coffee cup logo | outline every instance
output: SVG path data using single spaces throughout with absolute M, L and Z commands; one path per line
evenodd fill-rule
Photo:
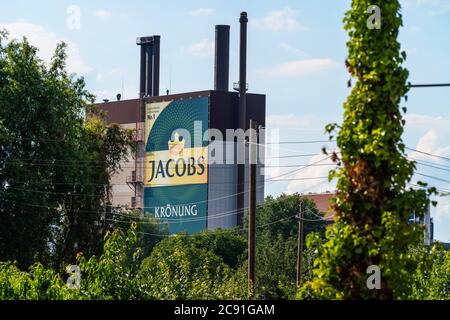
M 171 156 L 172 157 L 179 157 L 183 156 L 183 152 L 185 144 L 185 140 L 182 138 L 180 141 L 180 137 L 177 131 L 174 135 L 174 140 L 170 140 L 168 141 L 169 153 Z

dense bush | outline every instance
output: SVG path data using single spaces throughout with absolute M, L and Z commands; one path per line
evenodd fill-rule
M 81 255 L 77 256 L 77 265 L 81 272 L 81 287 L 77 289 L 70 289 L 60 275 L 56 274 L 53 270 L 44 268 L 41 264 L 35 264 L 26 272 L 19 270 L 14 263 L 0 263 L 0 300 L 13 299 L 27 300 L 32 299 L 127 299 L 149 298 L 139 280 L 136 276 L 140 266 L 140 259 L 141 249 L 136 246 L 138 238 L 134 224 L 126 234 L 117 230 L 107 235 L 103 253 L 99 258 L 93 257 L 88 259 Z M 64 275 L 66 279 L 68 275 Z
M 52 300 L 67 299 L 121 299 L 125 300 L 134 299 L 247 299 L 247 260 L 236 257 L 239 262 L 235 265 L 223 261 L 233 261 L 230 253 L 219 255 L 213 251 L 227 252 L 221 245 L 241 248 L 241 255 L 244 251 L 242 237 L 231 232 L 218 231 L 191 236 L 181 235 L 168 238 L 157 244 L 150 256 L 143 260 L 137 227 L 134 223 L 126 233 L 117 230 L 107 235 L 103 254 L 99 257 L 90 257 L 78 256 L 77 264 L 81 272 L 81 287 L 77 289 L 69 289 L 65 280 L 68 275 L 61 275 L 38 264 L 31 266 L 27 272 L 22 271 L 13 263 L 0 263 L 0 300 L 17 299 L 22 300 L 48 299 Z M 255 295 L 257 299 L 278 298 L 290 299 L 295 295 L 295 259 L 293 241 L 281 241 L 281 235 L 275 243 L 260 243 L 260 248 L 265 248 L 258 253 L 259 270 Z M 412 294 L 404 298 L 413 299 L 450 299 L 450 252 L 437 245 L 431 248 L 420 246 L 413 247 L 409 249 L 410 260 L 415 262 L 409 267 L 415 271 L 409 278 Z M 307 247 L 304 251 L 304 264 L 303 275 L 305 280 L 312 280 L 313 262 L 324 241 L 316 232 L 307 236 Z M 303 297 L 314 297 L 314 293 L 305 286 L 301 292 Z
M 52 269 L 46 269 L 40 264 L 36 264 L 30 267 L 28 272 L 23 272 L 13 263 L 0 263 L 0 300 L 35 300 L 40 299 L 53 300 L 70 299 L 76 297 L 71 290 L 67 288 L 66 284 Z
M 201 233 L 195 236 L 181 235 L 170 237 L 162 241 L 155 247 L 150 256 L 143 261 L 140 276 L 143 280 L 148 291 L 157 299 L 213 299 L 219 297 L 227 293 L 222 294 L 221 285 L 233 276 L 233 267 L 237 265 L 236 259 L 244 248 L 242 238 L 235 236 L 225 235 L 219 230 L 217 234 Z
M 446 251 L 441 244 L 436 244 L 431 247 L 419 246 L 411 247 L 409 254 L 413 256 L 415 261 L 415 271 L 411 278 L 412 293 L 409 299 L 433 299 L 431 300 L 441 299 L 450 300 L 450 251 Z

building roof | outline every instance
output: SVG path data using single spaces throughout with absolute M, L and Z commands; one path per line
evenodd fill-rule
M 100 103 L 96 104 L 100 109 L 106 112 L 106 119 L 107 123 L 113 123 L 122 124 L 135 123 L 140 121 L 141 115 L 141 107 L 140 99 L 131 99 L 129 100 L 113 101 L 105 103 Z
M 324 214 L 326 220 L 332 221 L 334 218 L 334 213 L 335 212 L 330 209 L 331 200 L 335 195 L 334 191 L 329 193 L 314 193 L 302 194 L 302 196 L 313 201 L 316 205 L 318 211 Z

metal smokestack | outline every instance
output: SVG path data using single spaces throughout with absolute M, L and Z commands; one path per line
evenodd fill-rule
M 229 67 L 230 29 L 230 25 L 215 25 L 215 56 L 214 79 L 214 89 L 218 91 L 229 91 Z
M 152 95 L 155 96 L 159 96 L 160 74 L 160 36 L 153 36 L 153 82 Z
M 140 47 L 140 86 L 139 97 L 142 98 L 145 96 L 146 92 L 146 48 L 143 44 Z
M 159 87 L 160 65 L 160 36 L 156 36 L 145 37 L 141 37 L 136 40 L 137 45 L 141 46 L 140 55 L 140 97 L 142 98 L 146 96 L 159 96 Z
M 240 126 L 244 131 L 248 126 L 246 119 L 246 73 L 247 61 L 246 63 L 247 55 L 247 22 L 248 24 L 247 12 L 241 12 L 240 19 L 239 18 L 240 26 L 240 49 L 239 72 L 239 112 Z
M 248 129 L 249 124 L 246 123 L 246 66 L 247 44 L 247 24 L 248 20 L 246 12 L 241 12 L 239 21 L 240 23 L 240 38 L 239 71 L 239 127 L 244 130 Z M 237 190 L 237 208 L 238 212 L 237 219 L 238 224 L 242 225 L 243 215 L 246 207 L 244 201 L 245 185 L 245 162 L 243 163 L 238 163 L 238 168 L 237 179 L 238 183 Z
M 145 95 L 148 96 L 153 96 L 153 46 L 153 42 L 152 42 L 146 45 L 146 62 L 145 60 L 146 66 L 145 65 L 146 74 L 146 78 Z

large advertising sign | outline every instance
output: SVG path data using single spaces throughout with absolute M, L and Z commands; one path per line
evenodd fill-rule
M 145 212 L 167 224 L 171 234 L 182 232 L 194 233 L 206 229 L 207 214 L 208 152 L 208 141 L 203 141 L 203 136 L 208 127 L 208 97 L 177 100 L 150 103 L 146 104 L 146 118 L 145 122 L 146 146 L 144 188 L 144 202 Z

